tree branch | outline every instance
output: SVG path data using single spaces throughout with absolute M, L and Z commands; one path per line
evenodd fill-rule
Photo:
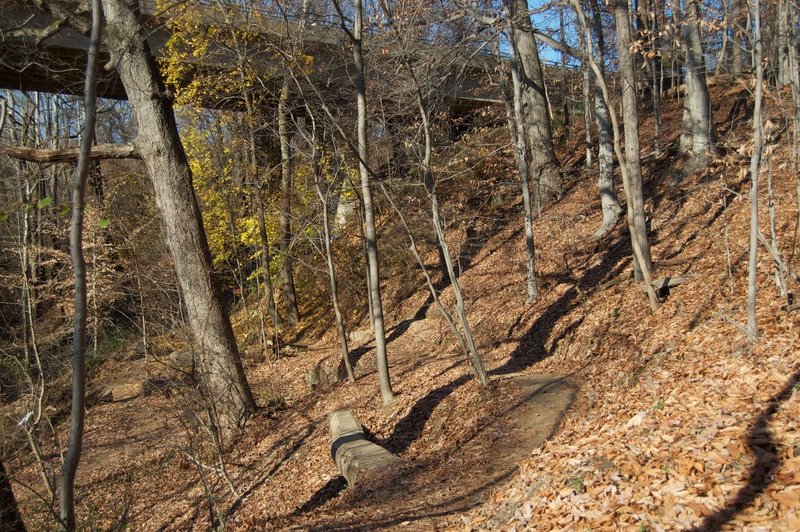
M 77 162 L 80 149 L 76 147 L 59 149 L 37 149 L 24 147 L 0 146 L 0 151 L 12 158 L 39 163 Z M 91 147 L 90 159 L 137 159 L 141 158 L 138 150 L 133 144 L 102 144 Z
M 554 39 L 540 30 L 534 28 L 533 32 L 537 39 L 552 47 L 557 51 L 562 52 L 575 58 L 581 60 L 585 60 L 585 54 L 581 51 L 566 44 L 558 41 Z

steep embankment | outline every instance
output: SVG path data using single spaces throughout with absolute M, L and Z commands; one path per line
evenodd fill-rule
M 763 246 L 759 251 L 758 312 L 761 340 L 753 345 L 738 325 L 745 322 L 747 238 L 749 224 L 747 164 L 752 143 L 746 128 L 749 102 L 742 87 L 716 89 L 716 119 L 728 152 L 706 172 L 671 184 L 679 169 L 667 158 L 644 158 L 652 218 L 652 240 L 659 276 L 683 275 L 689 280 L 669 293 L 658 312 L 651 314 L 627 273 L 627 260 L 618 261 L 619 234 L 595 247 L 584 239 L 596 218 L 592 200 L 576 190 L 553 214 L 563 220 L 559 237 L 564 266 L 548 272 L 557 262 L 545 258 L 543 276 L 554 275 L 545 303 L 520 343 L 525 354 L 539 359 L 530 370 L 568 374 L 579 388 L 578 399 L 557 435 L 520 464 L 520 474 L 495 493 L 487 505 L 458 521 L 475 528 L 522 527 L 549 529 L 619 528 L 660 529 L 713 528 L 729 521 L 737 528 L 799 529 L 800 525 L 800 390 L 800 315 L 781 310 L 783 300 L 777 293 L 772 259 Z M 777 234 L 783 259 L 793 265 L 797 215 L 796 176 L 792 173 L 782 110 L 786 104 L 772 94 L 768 113 L 773 142 L 767 150 L 765 172 L 773 179 Z M 766 186 L 762 190 L 761 228 L 769 236 Z M 536 226 L 540 235 L 559 230 L 545 218 Z M 674 103 L 665 115 L 673 123 L 679 115 Z M 579 222 L 579 214 L 585 207 L 588 225 Z M 547 255 L 548 242 L 540 246 Z

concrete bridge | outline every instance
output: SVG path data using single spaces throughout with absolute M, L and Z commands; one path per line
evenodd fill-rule
M 0 88 L 16 90 L 82 95 L 88 37 L 70 28 L 63 28 L 40 40 L 34 35 L 43 31 L 55 22 L 50 15 L 36 8 L 32 1 L 21 0 L 1 0 L 0 5 Z M 325 76 L 327 84 L 333 83 L 351 84 L 349 73 L 352 66 L 347 37 L 334 19 L 319 18 L 310 22 L 304 31 L 304 52 L 314 57 L 315 65 L 321 65 L 315 77 Z M 453 64 L 460 69 L 463 65 L 465 74 L 458 79 L 454 75 L 442 88 L 444 96 L 452 101 L 453 107 L 463 110 L 501 102 L 498 87 L 489 87 L 485 82 L 484 68 L 489 57 L 484 54 L 471 58 L 467 64 Z M 261 61 L 265 68 L 275 59 L 270 50 L 285 43 L 289 34 L 300 31 L 300 25 L 295 21 L 281 17 L 259 14 L 258 26 L 269 45 L 256 50 L 249 58 L 257 66 Z M 156 58 L 161 57 L 170 33 L 156 9 L 156 0 L 138 0 L 138 15 L 147 35 L 148 46 Z M 100 97 L 112 99 L 126 99 L 124 88 L 114 71 L 101 70 L 98 84 Z M 421 43 L 421 54 L 446 54 L 446 50 Z M 216 65 L 198 65 L 198 68 L 227 68 L 225 54 L 221 53 Z M 104 50 L 101 57 L 102 65 L 110 59 Z M 23 27 L 29 35 L 21 35 Z M 209 107 L 217 106 L 211 101 Z

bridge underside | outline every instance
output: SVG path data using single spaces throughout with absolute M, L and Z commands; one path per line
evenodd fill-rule
M 22 51 L 17 47 L 5 42 L 0 42 L 0 88 L 29 92 L 34 91 L 82 96 L 84 92 L 86 53 L 74 50 L 50 48 L 46 51 Z M 116 73 L 100 70 L 98 78 L 98 95 L 103 98 L 121 100 L 127 99 L 124 88 Z M 104 52 L 100 54 L 101 66 L 109 62 L 109 55 Z
M 75 30 L 63 28 L 39 42 L 32 36 L 8 37 L 13 29 L 24 27 L 34 33 L 46 29 L 54 20 L 50 15 L 38 9 L 26 0 L 1 0 L 0 10 L 0 88 L 13 90 L 46 92 L 83 96 L 88 38 Z M 317 29 L 306 41 L 306 52 L 314 57 L 318 70 L 313 76 L 315 84 L 325 88 L 326 93 L 335 92 L 332 100 L 342 99 L 340 105 L 348 105 L 352 100 L 352 59 L 339 31 Z M 476 69 L 477 74 L 460 80 L 448 80 L 440 90 L 439 96 L 448 101 L 451 113 L 466 114 L 477 108 L 500 103 L 496 87 L 486 87 L 481 69 Z M 98 82 L 98 93 L 101 98 L 121 100 L 127 99 L 124 87 L 114 69 L 106 69 L 110 58 L 107 52 L 101 52 L 101 66 Z M 140 0 L 142 22 L 148 29 L 148 43 L 156 58 L 169 37 L 167 30 L 152 17 L 155 8 L 151 0 Z M 203 102 L 203 107 L 239 109 L 243 104 L 234 92 L 222 95 L 214 101 Z M 275 54 L 265 45 L 264 52 L 254 59 L 266 69 L 274 69 Z M 265 104 L 275 100 L 280 88 L 277 78 L 273 87 L 265 86 Z M 197 70 L 206 73 L 220 71 L 224 66 L 197 65 Z M 267 28 L 271 36 L 287 28 Z M 217 61 L 224 61 L 226 56 L 218 53 Z

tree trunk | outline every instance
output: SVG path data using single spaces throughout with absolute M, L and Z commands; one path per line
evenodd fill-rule
M 709 158 L 715 151 L 715 137 L 712 107 L 706 81 L 706 69 L 700 29 L 700 8 L 697 0 L 692 0 L 687 7 L 687 16 L 681 20 L 679 9 L 678 0 L 673 5 L 676 21 L 681 26 L 682 42 L 686 63 L 686 91 L 684 103 L 684 114 L 680 147 L 681 153 L 691 153 L 684 173 L 691 173 L 706 166 Z
M 792 38 L 793 34 L 792 28 L 790 22 L 790 9 L 788 0 L 778 0 L 776 15 L 776 61 L 777 65 L 776 72 L 776 83 L 777 87 L 781 87 L 792 82 L 793 73 L 791 68 L 790 47 L 795 47 L 796 44 Z
M 85 414 L 85 399 L 86 377 L 85 365 L 87 322 L 87 280 L 82 238 L 85 202 L 85 192 L 90 163 L 90 153 L 94 138 L 97 100 L 97 61 L 99 52 L 102 14 L 100 0 L 92 0 L 91 5 L 92 26 L 85 78 L 85 92 L 84 96 L 85 116 L 80 144 L 80 153 L 73 177 L 71 195 L 72 204 L 70 234 L 70 252 L 73 268 L 75 291 L 71 368 L 72 372 L 71 381 L 72 390 L 69 434 L 67 451 L 63 460 L 59 495 L 60 517 L 65 528 L 71 531 L 76 529 L 75 502 L 75 480 L 82 450 Z
M 602 238 L 617 224 L 622 210 L 616 193 L 614 179 L 613 134 L 610 113 L 600 85 L 596 81 L 594 91 L 594 111 L 598 134 L 598 187 L 601 203 L 602 218 L 601 227 L 593 234 L 593 238 Z M 605 71 L 603 63 L 606 51 L 601 15 L 601 7 L 598 0 L 593 0 L 593 32 L 598 46 L 594 58 L 599 64 L 601 74 L 605 75 Z M 590 53 L 587 47 L 587 55 Z
M 537 173 L 534 196 L 538 206 L 546 205 L 562 195 L 562 178 L 559 162 L 555 154 L 552 137 L 552 129 L 546 94 L 543 74 L 528 7 L 527 0 L 503 0 L 509 9 L 515 29 L 515 45 L 521 61 L 523 94 L 525 101 L 527 136 L 531 153 L 531 164 Z
M 164 222 L 167 242 L 173 256 L 182 294 L 198 351 L 198 365 L 201 388 L 224 445 L 241 429 L 256 406 L 245 377 L 229 318 L 212 275 L 211 257 L 192 183 L 192 175 L 179 137 L 171 103 L 162 83 L 140 25 L 124 0 L 102 0 L 108 28 L 104 39 L 128 95 L 130 105 L 136 116 L 139 129 L 136 144 L 153 182 L 156 202 Z
M 585 138 L 586 149 L 585 158 L 585 168 L 587 172 L 590 172 L 593 166 L 593 147 L 592 124 L 592 116 L 590 92 L 591 92 L 591 71 L 587 61 L 583 60 L 581 65 L 582 73 L 582 96 L 584 116 Z M 585 50 L 585 46 L 581 47 Z
M 510 102 L 507 94 L 506 102 L 509 126 L 515 150 L 515 156 L 520 176 L 520 183 L 522 191 L 524 225 L 526 240 L 527 297 L 526 301 L 530 303 L 538 297 L 538 289 L 535 272 L 535 251 L 532 224 L 532 205 L 529 184 L 528 140 L 525 127 L 522 82 L 522 69 L 518 52 L 515 45 L 515 28 L 507 6 L 504 10 L 510 37 L 509 41 L 511 57 L 511 68 L 512 88 Z M 504 92 L 509 93 L 506 88 Z
M 652 65 L 651 72 L 651 77 L 654 123 L 654 153 L 657 158 L 661 153 L 661 142 L 660 138 L 661 124 L 661 91 L 659 77 L 663 67 L 663 61 L 661 56 L 656 54 L 658 44 L 657 37 L 659 31 L 658 24 L 658 12 L 655 0 L 650 0 L 651 18 L 652 16 L 649 32 L 650 49 L 654 56 L 648 61 Z
M 732 27 L 733 25 L 733 39 L 731 51 L 731 70 L 733 78 L 735 79 L 741 76 L 743 72 L 743 59 L 744 55 L 743 51 L 745 46 L 746 37 L 748 33 L 746 26 L 748 4 L 747 0 L 733 0 Z
M 789 51 L 791 78 L 791 87 L 793 107 L 793 112 L 792 145 L 791 154 L 792 160 L 795 166 L 796 176 L 800 186 L 800 88 L 799 84 L 800 80 L 800 64 L 798 64 L 798 51 L 797 46 L 790 46 Z M 796 26 L 798 22 L 798 10 L 796 6 L 789 6 L 790 13 L 790 41 L 795 43 L 796 35 Z M 800 209 L 798 209 L 798 227 L 800 227 Z M 800 202 L 800 188 L 798 188 L 798 199 Z
M 262 195 L 260 185 L 256 191 L 256 202 L 259 234 L 261 247 L 261 260 L 267 300 L 267 311 L 272 319 L 274 336 L 274 340 L 272 349 L 275 355 L 279 356 L 279 330 L 282 321 L 277 309 L 274 297 L 274 290 L 270 272 L 271 256 L 269 249 L 269 241 L 266 226 L 265 214 Z
M 639 137 L 638 99 L 636 90 L 635 69 L 631 47 L 631 33 L 628 15 L 628 5 L 626 0 L 613 0 L 617 34 L 617 47 L 619 56 L 621 79 L 625 148 L 625 161 L 628 180 L 628 214 L 629 225 L 632 240 L 637 239 L 641 254 L 634 253 L 634 268 L 636 279 L 641 281 L 648 277 L 652 267 L 652 263 L 645 219 L 641 172 Z M 632 242 L 633 247 L 637 244 Z
M 251 171 L 251 185 L 255 186 L 254 199 L 256 205 L 261 254 L 262 273 L 264 280 L 267 303 L 267 312 L 272 319 L 273 331 L 273 343 L 272 347 L 273 355 L 277 357 L 280 353 L 279 338 L 279 330 L 281 321 L 274 298 L 274 291 L 270 271 L 271 257 L 265 217 L 264 202 L 262 195 L 263 179 L 258 175 L 257 154 L 257 144 L 253 123 L 248 123 L 249 142 L 248 155 Z M 245 89 L 244 94 L 248 114 L 250 118 L 254 118 L 254 110 L 248 93 Z M 263 316 L 261 299 L 259 299 L 259 311 L 262 315 L 262 337 L 265 353 L 267 349 L 266 336 L 263 330 Z
M 297 324 L 300 318 L 294 284 L 293 263 L 291 252 L 292 235 L 291 226 L 291 200 L 293 188 L 293 173 L 291 159 L 292 155 L 289 137 L 288 119 L 289 85 L 287 79 L 281 90 L 278 106 L 278 128 L 281 157 L 281 173 L 282 203 L 280 217 L 280 249 L 283 259 L 281 273 L 282 295 L 286 313 L 286 321 L 292 325 Z
M 332 305 L 334 310 L 340 345 L 342 352 L 342 359 L 349 382 L 354 384 L 355 378 L 351 362 L 344 320 L 339 303 L 337 277 L 332 253 L 328 203 L 331 187 L 328 183 L 324 192 L 322 188 L 322 174 L 317 147 L 316 123 L 312 122 L 312 130 L 310 142 L 311 148 L 310 159 L 316 192 L 320 202 L 323 225 L 323 236 L 326 262 L 327 264 Z M 313 120 L 313 116 L 309 111 L 309 115 Z
M 560 52 L 560 62 L 562 77 L 562 92 L 561 96 L 562 112 L 562 138 L 567 139 L 569 135 L 570 123 L 570 109 L 569 105 L 570 95 L 569 77 L 567 67 L 567 54 L 562 49 Z M 559 35 L 561 46 L 566 46 L 567 42 L 566 29 L 566 25 L 564 13 L 565 7 L 559 7 Z
M 7 475 L 2 459 L 0 459 L 0 530 L 12 532 L 24 532 L 26 529 L 18 508 L 17 502 L 13 492 L 10 480 Z
M 262 189 L 266 178 L 262 179 L 258 172 L 257 142 L 254 127 L 250 120 L 255 119 L 255 112 L 250 95 L 244 86 L 243 93 L 249 119 L 248 123 L 249 145 L 247 150 L 250 168 L 251 185 L 255 187 L 255 201 L 257 212 L 259 234 L 261 249 L 261 259 L 267 297 L 267 312 L 272 318 L 275 337 L 275 342 L 272 350 L 278 355 L 278 335 L 281 321 L 274 298 L 274 292 L 270 272 L 271 256 L 269 248 L 269 242 L 266 225 L 264 206 L 264 200 L 262 196 Z
M 368 269 L 368 280 L 375 337 L 377 364 L 380 388 L 383 404 L 388 405 L 395 399 L 391 384 L 386 349 L 384 322 L 381 293 L 375 217 L 368 169 L 366 165 L 368 160 L 367 128 L 366 86 L 362 46 L 363 24 L 363 7 L 362 0 L 355 0 L 355 14 L 353 30 L 351 34 L 355 72 L 354 79 L 357 96 L 357 128 L 359 167 L 362 199 L 364 208 Z
M 758 213 L 758 196 L 760 165 L 760 161 L 762 149 L 762 123 L 761 110 L 763 94 L 763 80 L 761 14 L 760 0 L 752 0 L 752 6 L 754 14 L 754 36 L 755 92 L 755 99 L 753 113 L 753 151 L 751 156 L 750 167 L 751 186 L 750 193 L 750 228 L 748 273 L 747 310 L 747 328 L 752 339 L 758 338 L 758 330 L 756 313 L 758 234 L 759 230 Z

